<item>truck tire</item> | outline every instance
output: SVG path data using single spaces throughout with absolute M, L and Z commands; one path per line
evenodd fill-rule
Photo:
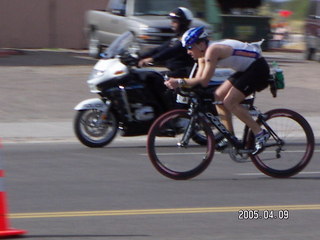
M 89 35 L 89 41 L 88 46 L 89 56 L 95 58 L 100 58 L 100 54 L 102 53 L 102 47 L 98 38 L 97 35 L 96 31 L 91 31 Z

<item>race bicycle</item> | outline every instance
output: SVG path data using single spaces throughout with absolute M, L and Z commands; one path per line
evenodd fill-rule
M 214 156 L 216 143 L 218 138 L 224 137 L 228 139 L 230 145 L 226 151 L 232 159 L 238 162 L 244 162 L 250 159 L 261 172 L 269 176 L 277 178 L 286 178 L 294 175 L 300 172 L 309 162 L 313 156 L 315 142 L 312 128 L 303 116 L 292 110 L 283 108 L 273 109 L 263 113 L 258 108 L 254 106 L 255 94 L 244 100 L 243 105 L 248 108 L 250 113 L 262 127 L 268 131 L 271 136 L 267 142 L 263 151 L 257 155 L 253 155 L 254 145 L 254 136 L 251 130 L 245 125 L 240 139 L 229 132 L 221 122 L 215 110 L 215 105 L 222 103 L 212 100 L 212 92 L 208 95 L 203 88 L 180 88 L 178 93 L 188 99 L 189 109 L 176 109 L 163 114 L 154 122 L 148 132 L 147 147 L 148 156 L 154 166 L 160 173 L 169 178 L 177 180 L 185 180 L 198 176 L 208 167 Z M 271 82 L 270 88 L 275 98 L 277 90 Z

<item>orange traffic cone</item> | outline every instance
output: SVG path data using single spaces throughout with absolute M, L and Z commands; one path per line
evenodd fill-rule
M 1 166 L 1 162 L 0 164 L 0 238 L 4 237 L 20 235 L 25 233 L 28 232 L 24 230 L 12 229 L 11 229 L 9 225 L 9 221 L 7 217 L 7 211 L 8 213 L 6 198 L 6 193 L 4 190 L 4 175 L 5 175 L 4 171 Z M 0 141 L 0 148 L 2 147 L 1 140 Z

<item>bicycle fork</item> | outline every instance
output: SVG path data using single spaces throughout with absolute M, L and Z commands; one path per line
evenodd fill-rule
M 177 144 L 178 147 L 185 147 L 185 149 L 188 145 L 194 129 L 195 123 L 195 117 L 191 117 L 191 118 L 185 131 L 184 132 L 182 139 Z

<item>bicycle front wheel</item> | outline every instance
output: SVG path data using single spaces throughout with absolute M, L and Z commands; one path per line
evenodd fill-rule
M 265 174 L 273 177 L 284 178 L 292 176 L 300 172 L 308 164 L 312 157 L 315 143 L 314 136 L 312 129 L 308 122 L 298 113 L 288 109 L 274 109 L 265 113 L 267 125 L 269 125 L 275 134 L 275 136 L 271 136 L 269 140 L 267 141 L 265 150 L 256 156 L 251 155 L 251 158 L 256 167 Z M 251 134 L 250 142 L 254 143 L 253 134 Z
M 214 145 L 215 143 L 214 136 L 210 127 L 203 118 L 199 117 L 190 116 L 187 110 L 181 109 L 177 109 L 166 113 L 159 117 L 153 124 L 149 130 L 147 144 L 147 150 L 149 158 L 156 169 L 163 175 L 169 178 L 177 180 L 184 180 L 192 178 L 203 172 L 209 166 L 214 154 Z M 193 142 L 190 140 L 197 134 L 201 134 L 206 140 L 204 145 L 200 145 Z

